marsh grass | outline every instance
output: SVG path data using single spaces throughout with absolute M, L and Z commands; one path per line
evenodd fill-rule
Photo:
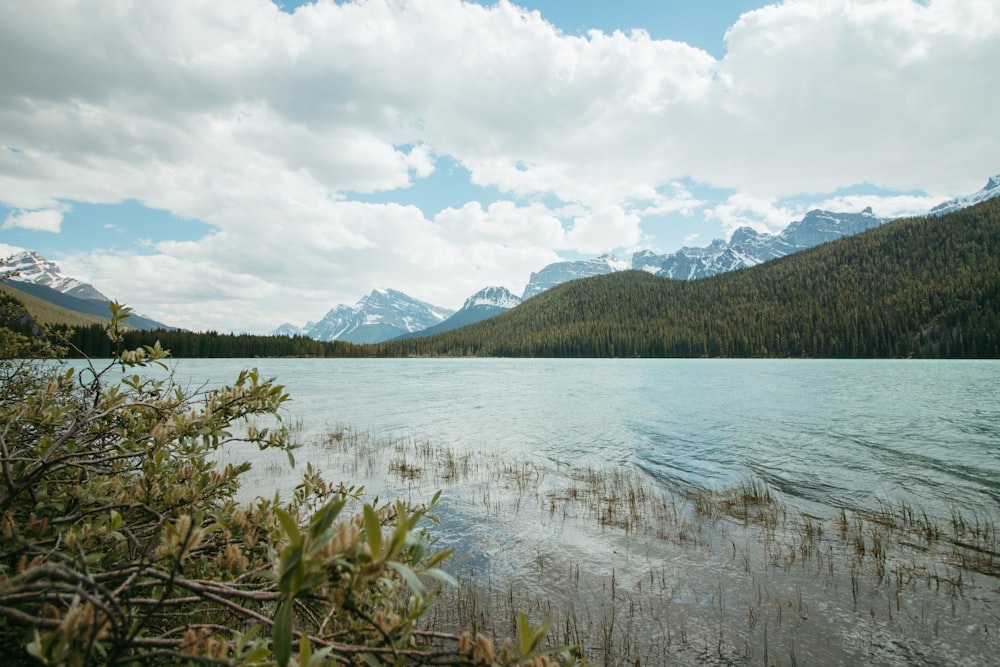
M 673 486 L 630 466 L 580 467 L 536 461 L 513 460 L 499 452 L 468 452 L 422 440 L 365 434 L 338 424 L 299 454 L 335 483 L 338 478 L 368 488 L 368 494 L 420 502 L 443 490 L 433 531 L 442 546 L 455 549 L 451 568 L 461 586 L 444 588 L 442 601 L 426 615 L 427 632 L 468 629 L 498 638 L 510 636 L 520 611 L 534 623 L 552 617 L 551 643 L 579 645 L 592 664 L 759 664 L 983 662 L 1000 653 L 1000 595 L 996 523 L 992 517 L 954 507 L 946 518 L 901 500 L 887 500 L 872 508 L 843 508 L 826 516 L 797 512 L 763 479 L 749 475 L 733 485 L 715 489 Z M 265 472 L 282 477 L 269 463 Z

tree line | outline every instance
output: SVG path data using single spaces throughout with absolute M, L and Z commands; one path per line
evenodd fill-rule
M 368 345 L 317 341 L 304 336 L 289 337 L 166 330 L 125 332 L 121 343 L 109 342 L 101 326 L 78 327 L 69 338 L 77 354 L 103 358 L 113 356 L 120 345 L 127 349 L 158 342 L 176 357 L 394 357 L 417 356 L 617 357 L 1000 358 L 1000 198 L 941 217 L 919 217 L 891 222 L 878 228 L 753 267 L 694 281 L 676 281 L 632 270 L 561 284 L 496 317 L 439 335 Z
M 100 324 L 87 327 L 79 327 L 70 331 L 68 339 L 72 346 L 71 356 L 85 356 L 93 358 L 108 358 L 114 356 L 119 349 L 132 349 L 159 341 L 162 347 L 171 351 L 171 356 L 181 358 L 243 358 L 266 357 L 316 357 L 320 358 L 364 356 L 372 351 L 350 343 L 337 341 L 319 341 L 303 336 L 284 336 L 220 333 L 215 331 L 195 332 L 176 330 L 129 330 L 123 333 L 121 342 L 112 342 L 105 334 L 105 327 Z
M 436 336 L 391 342 L 377 346 L 377 354 L 392 356 L 433 355 L 559 357 L 722 357 L 999 358 L 1000 350 L 1000 200 L 995 199 L 943 217 L 922 217 L 895 221 L 870 231 L 753 267 L 694 281 L 668 280 L 637 271 L 617 273 L 562 284 L 495 318 Z

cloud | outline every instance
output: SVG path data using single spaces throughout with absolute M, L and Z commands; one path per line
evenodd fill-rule
M 212 225 L 215 231 L 196 241 L 158 243 L 143 255 L 74 256 L 72 265 L 139 306 L 154 304 L 183 326 L 268 328 L 282 321 L 314 320 L 336 302 L 352 303 L 374 286 L 398 287 L 424 300 L 454 307 L 488 283 L 518 287 L 559 251 L 590 253 L 643 243 L 643 216 L 700 209 L 729 231 L 742 223 L 775 230 L 798 214 L 773 204 L 793 194 L 812 193 L 819 202 L 853 184 L 867 183 L 904 192 L 925 188 L 931 198 L 970 192 L 998 168 L 1000 100 L 1000 8 L 994 0 L 796 0 L 748 12 L 726 33 L 728 52 L 722 60 L 681 42 L 652 40 L 645 32 L 569 35 L 505 0 L 486 7 L 458 0 L 311 3 L 288 15 L 266 0 L 97 2 L 65 1 L 0 5 L 0 142 L 17 150 L 0 150 L 0 203 L 20 211 L 3 225 L 59 231 L 61 202 L 114 203 L 129 199 Z M 462 204 L 430 218 L 411 205 L 360 203 L 359 195 L 404 193 L 432 174 L 441 156 L 463 165 L 475 184 L 500 190 L 504 202 Z M 685 179 L 736 193 L 711 209 L 676 183 Z M 907 208 L 907 201 L 869 199 L 877 211 Z
M 761 233 L 774 233 L 785 227 L 805 212 L 798 209 L 780 206 L 770 199 L 757 198 L 742 194 L 736 194 L 729 197 L 725 202 L 711 207 L 706 213 L 707 218 L 719 221 L 725 230 L 727 239 L 739 227 L 750 227 Z
M 2 225 L 3 229 L 20 228 L 59 234 L 64 214 L 61 211 L 46 209 L 33 211 L 19 211 L 10 213 Z
M 807 0 L 768 6 L 743 15 L 727 34 L 728 53 L 718 67 L 720 86 L 713 89 L 705 121 L 717 131 L 705 137 L 704 152 L 688 155 L 693 173 L 715 184 L 742 188 L 758 196 L 778 196 L 804 192 L 829 192 L 842 185 L 866 182 L 903 190 L 929 188 L 936 194 L 972 191 L 984 175 L 996 170 L 996 151 L 1000 146 L 994 123 L 1000 100 L 993 92 L 1000 76 L 986 64 L 1000 58 L 1000 6 L 990 0 L 931 0 L 923 4 L 910 0 Z
M 17 246 L 13 246 L 5 243 L 0 243 L 0 258 L 6 258 L 12 255 L 21 253 L 25 251 L 25 249 Z
M 874 214 L 882 218 L 893 219 L 924 214 L 932 208 L 942 202 L 943 198 L 917 195 L 843 195 L 821 201 L 815 207 L 823 210 L 856 212 L 870 207 Z

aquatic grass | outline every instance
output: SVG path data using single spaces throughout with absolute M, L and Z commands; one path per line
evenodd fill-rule
M 725 516 L 747 523 L 752 523 L 766 527 L 775 528 L 787 518 L 787 508 L 772 492 L 768 484 L 760 478 L 747 475 L 737 484 L 719 489 L 699 489 L 687 492 L 687 500 L 691 502 L 695 511 L 700 515 L 707 517 Z
M 462 626 L 495 638 L 509 635 L 519 611 L 528 611 L 533 623 L 549 615 L 553 618 L 552 644 L 579 644 L 591 664 L 779 664 L 878 660 L 880 648 L 863 648 L 860 644 L 811 642 L 803 638 L 830 635 L 830 621 L 839 624 L 834 637 L 891 636 L 925 654 L 968 659 L 1000 652 L 1000 626 L 987 610 L 1000 601 L 1000 590 L 974 581 L 971 574 L 996 577 L 996 524 L 985 516 L 957 509 L 943 520 L 908 502 L 888 500 L 871 509 L 844 507 L 827 517 L 795 512 L 763 479 L 749 475 L 732 486 L 714 489 L 668 486 L 638 469 L 619 465 L 578 467 L 541 461 L 512 460 L 500 452 L 465 451 L 424 440 L 380 436 L 339 428 L 307 453 L 329 473 L 360 482 L 381 494 L 403 482 L 416 500 L 445 489 L 438 516 L 454 534 L 458 521 L 476 536 L 456 545 L 455 575 L 461 586 L 444 590 L 442 603 L 428 614 L 426 632 L 446 632 Z M 972 641 L 954 644 L 953 634 L 972 626 L 987 628 Z M 478 554 L 483 547 L 497 553 L 487 558 Z

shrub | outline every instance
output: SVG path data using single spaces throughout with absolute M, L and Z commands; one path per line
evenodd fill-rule
M 249 369 L 223 389 L 191 392 L 172 381 L 146 378 L 135 368 L 164 362 L 167 353 L 157 345 L 123 351 L 105 369 L 89 364 L 79 373 L 51 362 L 15 360 L 32 347 L 22 334 L 0 328 L 0 625 L 0 653 L 16 664 L 315 664 L 543 664 L 550 654 L 540 649 L 544 629 L 521 623 L 519 641 L 496 650 L 486 637 L 421 633 L 417 621 L 451 577 L 438 567 L 449 552 L 436 550 L 422 526 L 437 499 L 424 506 L 362 504 L 350 488 L 328 484 L 310 465 L 291 495 L 240 503 L 235 496 L 249 464 L 219 466 L 213 456 L 222 446 L 272 448 L 294 454 L 295 446 L 278 412 L 287 397 L 281 386 Z M 108 335 L 117 341 L 130 310 L 113 303 Z

